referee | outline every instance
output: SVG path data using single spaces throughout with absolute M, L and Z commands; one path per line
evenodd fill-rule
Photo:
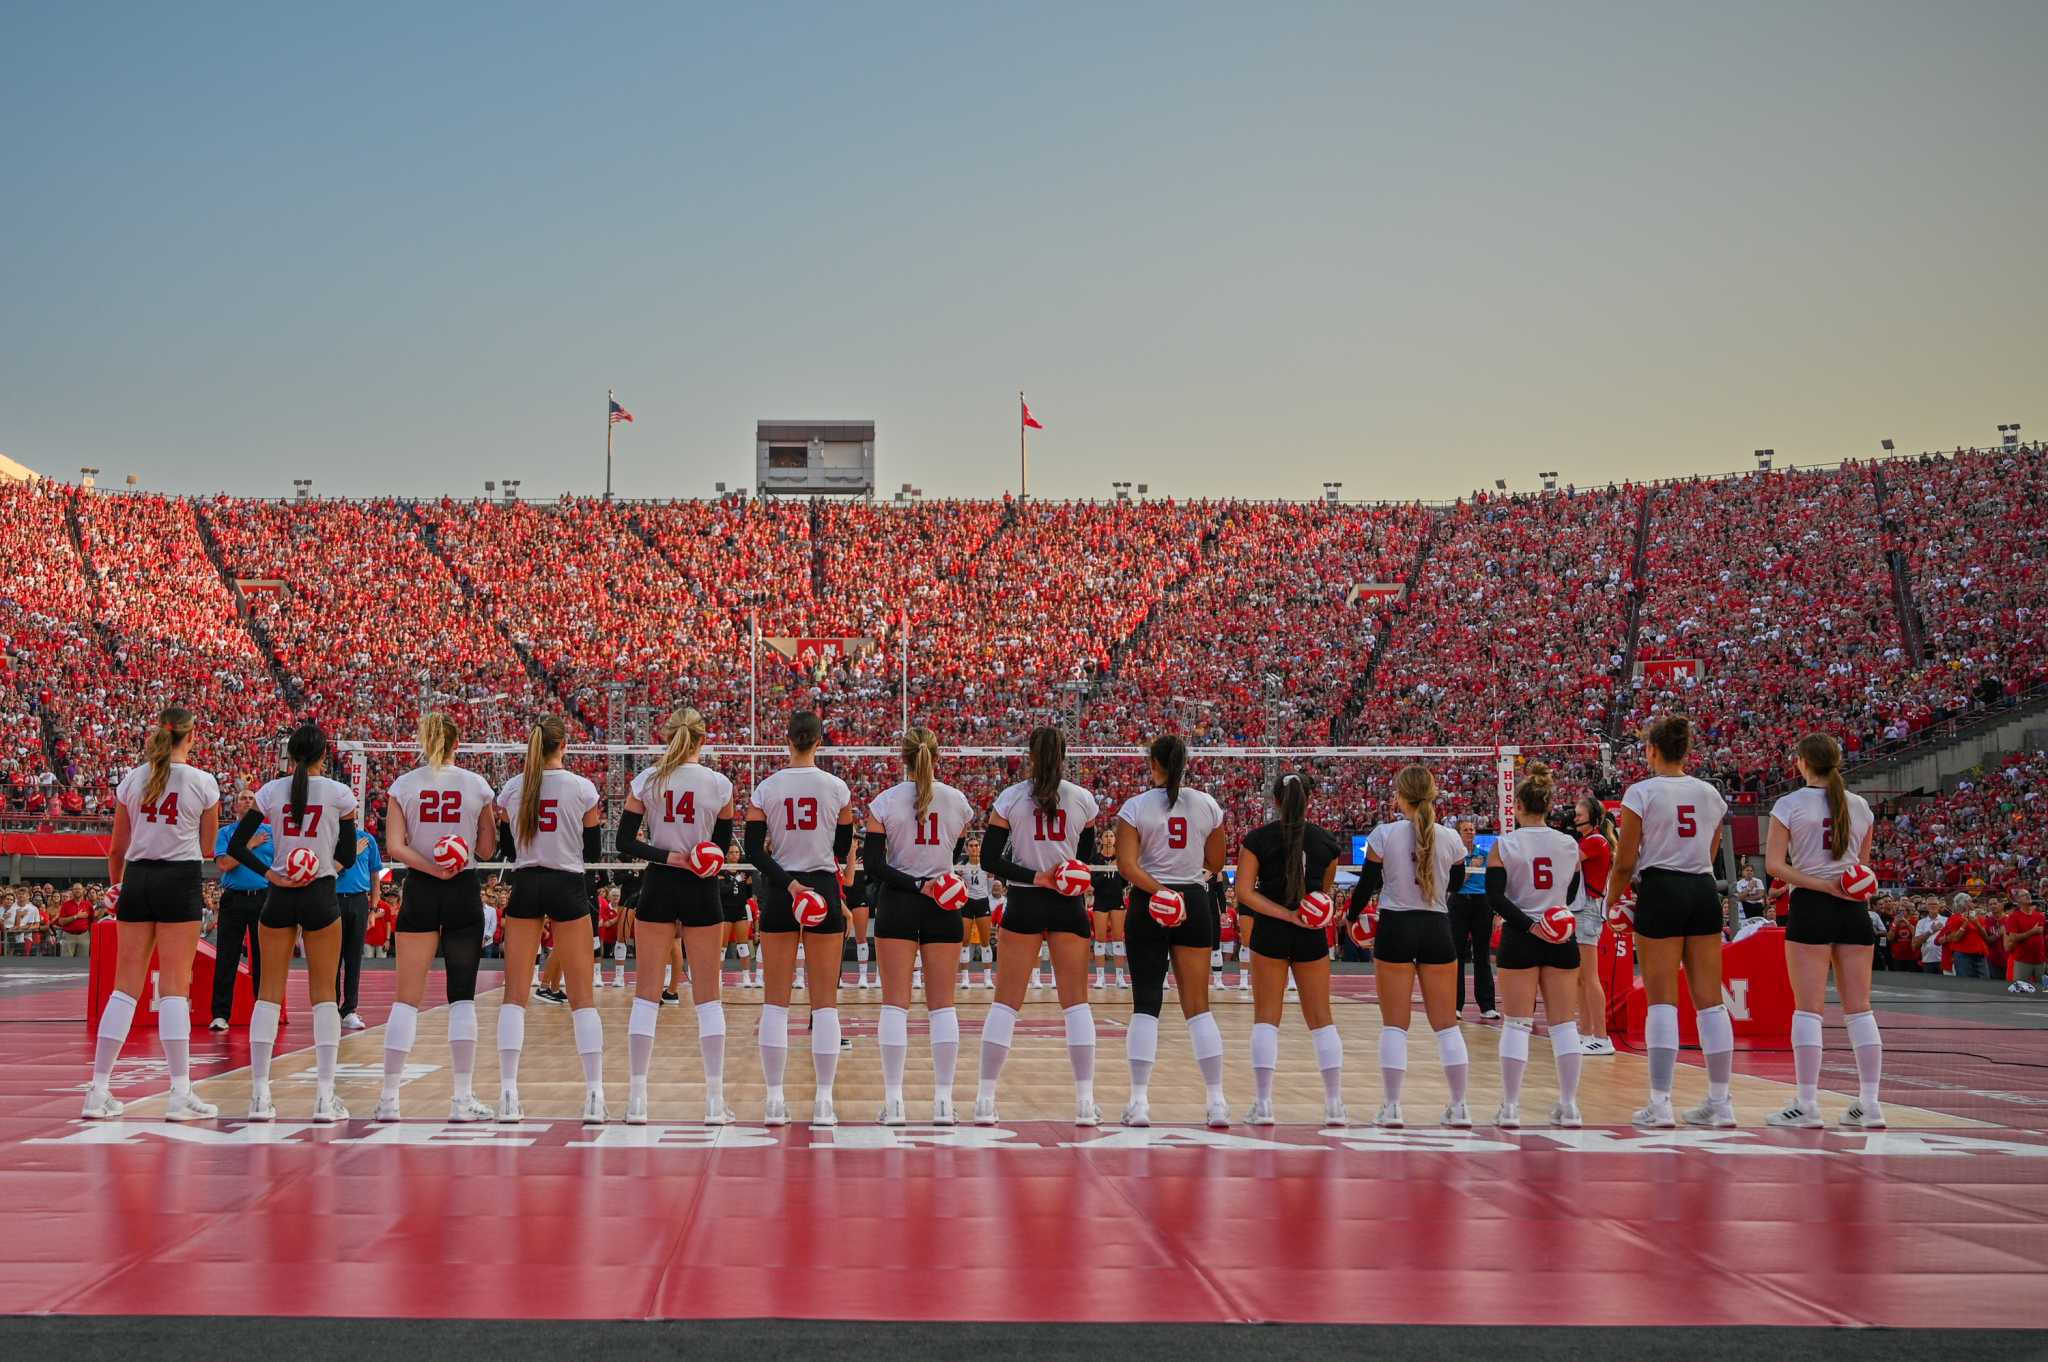
M 222 819 L 214 850 L 217 866 L 222 872 L 216 933 L 216 962 L 211 1003 L 211 1031 L 227 1031 L 232 1013 L 236 975 L 246 941 L 252 987 L 261 976 L 259 917 L 269 885 L 264 875 L 226 854 L 227 845 L 240 819 L 255 807 L 254 792 L 245 788 L 233 798 L 233 819 Z M 274 855 L 272 831 L 266 821 L 249 840 L 249 852 L 267 868 Z
M 370 912 L 380 892 L 382 864 L 378 841 L 367 829 L 357 833 L 358 851 L 355 861 L 340 872 L 335 888 L 342 932 L 341 950 L 337 965 L 337 994 L 343 1027 L 352 1031 L 366 1029 L 357 1011 L 361 965 Z

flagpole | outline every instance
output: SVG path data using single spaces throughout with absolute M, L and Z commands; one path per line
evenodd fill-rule
M 1025 406 L 1025 393 L 1019 389 L 1019 430 L 1020 460 L 1020 488 L 1019 497 L 1020 501 L 1028 495 L 1028 477 L 1026 455 L 1026 430 L 1023 418 Z
M 748 741 L 750 747 L 757 744 L 757 693 L 759 630 L 757 608 L 750 608 L 750 665 Z M 756 757 L 749 755 L 749 779 L 750 787 L 754 782 L 756 771 Z
M 900 633 L 899 647 L 901 654 L 901 692 L 902 732 L 907 733 L 910 727 L 909 672 L 909 653 L 910 633 L 906 608 L 901 615 L 902 627 Z
M 606 422 L 605 486 L 604 494 L 605 500 L 611 500 L 612 494 L 613 433 L 616 422 L 613 418 L 612 411 L 615 401 L 615 389 L 608 388 Z

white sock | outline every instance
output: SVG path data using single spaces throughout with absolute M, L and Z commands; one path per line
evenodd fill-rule
M 1224 1043 L 1213 1014 L 1205 1012 L 1187 1020 L 1187 1028 L 1197 1062 L 1205 1084 L 1207 1101 L 1212 1104 L 1223 1101 Z
M 813 1008 L 812 1015 L 811 1049 L 816 1077 L 816 1087 L 819 1094 L 829 1096 L 833 1088 L 840 1051 L 840 1025 L 837 1008 Z
M 1266 1023 L 1254 1023 L 1250 1038 L 1250 1054 L 1255 1083 L 1255 1098 L 1261 1105 L 1270 1103 L 1277 1064 L 1279 1043 L 1279 1027 Z
M 1341 1100 L 1344 1057 L 1343 1041 L 1337 1028 L 1333 1023 L 1311 1031 L 1310 1038 L 1314 1046 L 1318 1066 L 1325 1088 L 1326 1102 L 1334 1104 Z
M 1822 1015 L 1813 1012 L 1795 1011 L 1792 1018 L 1791 1035 L 1798 1103 L 1810 1109 L 1818 1104 L 1818 1083 L 1823 1060 L 1824 1033 Z
M 1506 1019 L 1500 1035 L 1499 1052 L 1504 1103 L 1518 1105 L 1524 1076 L 1527 1066 L 1534 1018 L 1511 1017 Z
M 1677 1007 L 1672 1004 L 1652 1004 L 1647 1008 L 1645 1028 L 1645 1046 L 1648 1060 L 1650 1093 L 1653 1101 L 1670 1101 L 1676 1065 L 1679 1033 Z
M 1127 1055 L 1131 1076 L 1131 1095 L 1134 1099 L 1148 1097 L 1149 1081 L 1156 1061 L 1158 1042 L 1158 1016 L 1134 1012 L 1129 1021 L 1127 1029 Z
M 451 1056 L 452 1097 L 458 1101 L 472 1100 L 474 1094 L 473 1079 L 479 1032 L 478 1014 L 473 999 L 464 999 L 449 1004 L 448 1039 Z
M 498 1016 L 497 1043 L 501 1067 L 501 1093 L 516 1093 L 518 1076 L 525 1031 L 526 1009 L 521 1005 L 506 1004 L 501 1006 Z
M 949 1007 L 929 1012 L 928 1016 L 935 1088 L 935 1095 L 950 1098 L 955 1079 L 960 1043 L 960 1032 L 957 1010 Z
M 1096 1046 L 1096 1032 L 1090 1006 L 1084 1002 L 1065 1009 L 1063 1013 L 1067 1047 L 1078 1100 L 1092 1101 Z
M 418 1012 L 416 1006 L 394 1001 L 386 1025 L 383 1071 L 382 1097 L 387 1100 L 396 1099 L 399 1095 L 404 1070 L 409 1053 L 415 1044 Z
M 1731 1018 L 1725 1005 L 1716 1005 L 1699 1011 L 1697 1015 L 1697 1028 L 1709 1081 L 1708 1088 L 1709 1099 L 1717 1104 L 1729 1101 L 1732 1076 L 1734 1040 Z
M 158 1027 L 160 1043 L 165 1053 L 169 1070 L 172 1095 L 182 1098 L 190 1092 L 190 999 L 183 997 L 163 997 L 158 999 Z
M 1469 1055 L 1459 1026 L 1455 1023 L 1444 1030 L 1436 1033 L 1438 1051 L 1453 1105 L 1465 1103 L 1469 1073 Z
M 128 1035 L 137 1004 L 136 997 L 117 991 L 110 995 L 98 1025 L 93 1077 L 94 1087 L 101 1089 L 107 1088 L 111 1070 Z
M 603 1031 L 601 1016 L 593 1006 L 572 1010 L 573 1034 L 587 1089 L 594 1091 L 602 1087 Z
M 701 1056 L 707 1088 L 717 1087 L 722 1089 L 725 1052 L 726 1020 L 722 1001 L 715 999 L 708 1002 L 697 1004 L 695 1008 L 698 1024 Z
M 316 1100 L 324 1100 L 333 1096 L 341 1032 L 340 1016 L 337 1003 L 332 1002 L 314 1003 L 312 1010 L 312 1025 L 315 1043 L 316 1065 Z
M 631 1007 L 628 1027 L 629 1083 L 632 1090 L 645 1089 L 648 1078 L 661 1006 L 658 1001 L 635 996 Z
M 902 1101 L 903 1078 L 908 1054 L 907 1009 L 885 1004 L 880 1008 L 878 1024 L 878 1045 L 880 1051 L 886 1102 Z
M 1407 1062 L 1407 1033 L 1405 1029 L 1386 1026 L 1380 1032 L 1378 1049 L 1386 1102 L 1400 1103 Z
M 979 1088 L 979 1099 L 993 1102 L 1000 1073 L 1008 1056 L 1018 1014 L 1016 1010 L 999 1002 L 992 1004 L 985 1018 L 982 1031 Z
M 1575 1104 L 1584 1059 L 1580 1033 L 1576 1022 L 1564 1022 L 1551 1025 L 1549 1033 L 1559 1077 L 1560 1101 L 1568 1107 Z
M 761 1011 L 758 1040 L 765 1085 L 770 1097 L 780 1098 L 783 1088 L 787 1059 L 789 1011 L 786 1005 L 763 1004 Z
M 279 1026 L 280 1004 L 259 1000 L 253 1006 L 250 1027 L 251 1080 L 253 1088 L 267 1085 Z
M 1847 1038 L 1852 1046 L 1859 1079 L 1859 1098 L 1865 1107 L 1878 1105 L 1882 1068 L 1882 1045 L 1880 1029 L 1872 1012 L 1866 1011 L 1846 1016 Z

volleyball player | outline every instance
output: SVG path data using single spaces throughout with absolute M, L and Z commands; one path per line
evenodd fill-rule
M 857 966 L 856 989 L 871 988 L 870 971 L 874 942 L 873 912 L 875 893 L 875 883 L 859 846 L 842 868 L 842 881 L 848 922 L 847 933 L 853 940 Z
M 1605 892 L 1612 868 L 1613 850 L 1619 832 L 1603 801 L 1589 792 L 1577 800 L 1573 814 L 1582 871 L 1581 895 L 1575 910 L 1577 925 L 1575 937 L 1579 958 L 1579 1011 L 1583 1056 L 1612 1057 L 1616 1052 L 1607 1032 L 1607 1001 L 1601 977 L 1600 944 L 1607 911 Z
M 1091 923 L 1094 965 L 1093 988 L 1106 987 L 1106 962 L 1114 957 L 1117 987 L 1124 987 L 1126 983 L 1123 949 L 1127 887 L 1116 867 L 1115 826 L 1113 822 L 1106 831 L 1107 846 L 1101 849 L 1091 868 Z
M 496 798 L 500 819 L 509 825 L 514 852 L 511 896 L 505 910 L 505 984 L 498 1028 L 502 1091 L 496 1118 L 503 1123 L 517 1122 L 524 1115 L 518 1096 L 518 1071 L 524 1044 L 526 1002 L 544 923 L 551 924 L 555 955 L 565 962 L 562 981 L 571 1008 L 574 1040 L 587 1088 L 581 1121 L 601 1125 L 608 1117 L 602 1082 L 603 1031 L 590 977 L 582 974 L 581 963 L 591 958 L 594 894 L 586 867 L 600 858 L 602 800 L 592 781 L 563 767 L 567 730 L 562 717 L 550 715 L 531 727 L 523 768 L 506 782 Z
M 723 1081 L 726 1023 L 722 1000 L 723 941 L 727 930 L 719 876 L 730 847 L 735 811 L 732 780 L 701 761 L 707 729 L 699 710 L 686 706 L 670 714 L 661 729 L 666 748 L 656 763 L 635 775 L 614 839 L 620 852 L 647 860 L 636 920 L 635 948 L 640 962 L 628 1030 L 629 1066 L 628 1124 L 645 1124 L 648 1118 L 648 1077 L 662 1002 L 663 968 L 678 933 L 682 939 L 697 1025 L 704 1076 L 706 1125 L 724 1125 L 735 1119 L 725 1102 Z M 698 858 L 694 852 L 707 842 L 718 850 L 715 862 Z
M 747 987 L 752 951 L 746 907 L 747 891 L 740 874 L 729 874 L 720 876 L 722 913 L 726 925 L 722 940 L 738 961 L 739 987 Z M 665 991 L 664 1002 L 673 1001 Z
M 91 1082 L 81 1115 L 90 1120 L 120 1117 L 124 1105 L 110 1093 L 110 1071 L 128 1035 L 138 1001 L 148 981 L 152 954 L 157 956 L 157 1029 L 170 1071 L 171 1093 L 165 1117 L 173 1121 L 213 1119 L 218 1109 L 194 1096 L 190 1086 L 190 971 L 203 915 L 200 859 L 217 838 L 220 793 L 214 777 L 190 764 L 194 725 L 192 713 L 178 706 L 163 709 L 145 745 L 143 763 L 126 772 L 116 788 L 114 827 L 108 853 L 110 883 L 120 890 L 116 911 L 118 948 L 114 987 L 99 1021 Z
M 1413 763 L 1398 772 L 1394 786 L 1395 819 L 1376 826 L 1370 835 L 1353 902 L 1379 897 L 1379 926 L 1374 948 L 1375 986 L 1383 1021 L 1378 1050 L 1386 1096 L 1374 1120 L 1379 1127 L 1400 1128 L 1405 1124 L 1400 1102 L 1407 1064 L 1407 1034 L 1412 1015 L 1412 993 L 1419 976 L 1426 1019 L 1432 1028 L 1451 1099 L 1442 1116 L 1443 1126 L 1468 1129 L 1472 1124 L 1466 1103 L 1470 1058 L 1458 1023 L 1457 992 L 1460 961 L 1450 925 L 1448 898 L 1462 881 L 1466 847 L 1456 832 L 1439 824 L 1436 813 L 1437 783 L 1429 768 Z
M 949 909 L 936 902 L 941 880 L 952 875 L 955 849 L 974 815 L 968 799 L 956 788 L 934 778 L 939 742 L 929 730 L 916 726 L 903 734 L 901 753 L 906 779 L 877 795 L 869 806 L 862 860 L 877 895 L 877 925 L 883 998 L 879 1018 L 879 1041 L 885 1092 L 880 1123 L 888 1127 L 907 1124 L 902 1084 L 908 1049 L 907 1027 L 914 966 L 922 959 L 934 1077 L 933 1125 L 954 1124 L 952 1094 L 960 1037 L 953 992 L 964 932 L 959 903 Z
M 806 961 L 811 1005 L 811 1048 L 817 1081 L 812 1126 L 837 1125 L 832 1091 L 841 1044 L 837 1000 L 845 925 L 839 869 L 852 847 L 853 821 L 849 789 L 841 779 L 816 767 L 816 753 L 824 734 L 816 713 L 796 710 L 788 723 L 789 764 L 753 788 L 746 817 L 745 858 L 758 872 L 759 931 L 765 978 L 759 1044 L 766 1090 L 765 1124 L 780 1126 L 790 1121 L 782 1086 L 787 1058 L 789 1009 L 799 937 L 807 939 Z M 792 893 L 803 887 L 824 898 L 826 917 L 815 926 L 801 929 L 792 909 Z
M 1157 1052 L 1157 1030 L 1168 966 L 1177 980 L 1180 1005 L 1206 1091 L 1206 1124 L 1226 1129 L 1231 1121 L 1223 1090 L 1224 1050 L 1221 1034 L 1209 1009 L 1210 957 L 1218 939 L 1217 913 L 1206 879 L 1221 869 L 1226 850 L 1223 809 L 1205 792 L 1183 787 L 1188 747 L 1177 734 L 1158 737 L 1148 750 L 1151 787 L 1119 806 L 1118 870 L 1130 888 L 1126 934 L 1132 982 L 1133 1012 L 1126 1041 L 1132 1091 L 1121 1122 L 1129 1127 L 1149 1125 L 1149 1083 Z M 1174 927 L 1163 926 L 1149 911 L 1150 901 L 1164 889 L 1180 894 L 1185 906 L 1184 920 Z
M 1882 1056 L 1881 1036 L 1870 1002 L 1870 981 L 1876 939 L 1865 904 L 1843 893 L 1842 876 L 1854 867 L 1868 865 L 1875 820 L 1865 798 L 1847 790 L 1841 773 L 1842 749 L 1832 736 L 1812 733 L 1799 741 L 1794 760 L 1805 786 L 1781 798 L 1773 807 L 1766 845 L 1766 873 L 1790 887 L 1785 953 L 1795 1002 L 1791 1033 L 1797 1094 L 1793 1102 L 1766 1119 L 1773 1126 L 1816 1129 L 1824 1124 L 1817 1097 L 1823 1050 L 1823 1010 L 1831 963 L 1859 1079 L 1859 1095 L 1843 1115 L 1844 1126 L 1880 1130 L 1887 1124 L 1878 1098 Z
M 969 893 L 962 912 L 965 947 L 958 985 L 965 989 L 972 983 L 972 966 L 978 961 L 987 961 L 983 983 L 992 987 L 994 968 L 989 954 L 991 926 L 991 876 L 979 866 L 980 842 L 978 837 L 965 848 L 966 860 L 957 868 Z
M 1503 1129 L 1520 1128 L 1519 1102 L 1533 1031 L 1537 993 L 1540 988 L 1559 1080 L 1559 1098 L 1551 1112 L 1551 1124 L 1575 1129 L 1583 1125 L 1576 1098 L 1583 1059 L 1577 1023 L 1580 960 L 1576 940 L 1578 913 L 1571 934 L 1554 943 L 1537 930 L 1545 911 L 1554 907 L 1574 908 L 1583 886 L 1579 846 L 1572 836 L 1547 825 L 1555 786 L 1547 764 L 1533 761 L 1514 791 L 1515 826 L 1495 840 L 1485 866 L 1488 905 L 1504 920 L 1498 959 L 1505 1019 L 1499 1049 L 1503 1096 L 1494 1124 Z
M 450 1121 L 488 1121 L 496 1113 L 474 1096 L 473 1077 L 479 1030 L 474 1000 L 485 925 L 480 881 L 473 862 L 495 857 L 497 824 L 492 812 L 495 792 L 486 778 L 453 764 L 458 742 L 457 726 L 442 712 L 429 712 L 421 718 L 417 731 L 424 763 L 402 775 L 389 787 L 385 839 L 387 858 L 408 868 L 396 929 L 396 998 L 386 1025 L 383 1089 L 376 1112 L 377 1121 L 400 1120 L 400 1090 L 407 1058 L 414 1044 L 427 975 L 437 951 L 445 960 L 453 1094 Z M 465 849 L 460 865 L 442 863 L 436 849 L 448 839 L 459 839 Z
M 1090 793 L 1064 777 L 1067 745 L 1058 728 L 1033 728 L 1027 740 L 1027 780 L 1007 786 L 994 800 L 981 848 L 980 865 L 1006 885 L 1004 912 L 998 930 L 995 997 L 983 1025 L 979 1085 L 973 1120 L 980 1126 L 997 1123 L 996 1088 L 1042 942 L 1050 951 L 1076 1093 L 1076 1125 L 1099 1126 L 1101 1114 L 1094 1097 L 1095 1025 L 1087 999 L 1090 932 L 1084 895 L 1067 896 L 1055 888 L 1054 870 L 1067 861 L 1093 855 L 1098 804 Z
M 1309 927 L 1297 911 L 1309 892 L 1331 893 L 1343 848 L 1333 833 L 1306 820 L 1312 784 L 1308 776 L 1291 772 L 1278 779 L 1270 792 L 1278 817 L 1245 835 L 1238 855 L 1236 883 L 1240 947 L 1250 946 L 1254 1015 L 1250 1049 L 1256 1096 L 1245 1122 L 1254 1126 L 1273 1126 L 1272 1089 L 1278 1061 L 1279 1031 L 1290 974 L 1299 984 L 1299 999 L 1325 1089 L 1325 1125 L 1342 1126 L 1349 1121 L 1342 1098 L 1343 1045 L 1331 1011 L 1328 940 L 1325 927 Z
M 342 1028 L 335 995 L 341 938 L 335 883 L 338 872 L 353 864 L 357 852 L 356 817 L 358 802 L 350 787 L 323 775 L 329 750 L 327 737 L 316 725 L 305 724 L 291 732 L 285 749 L 293 771 L 260 787 L 255 805 L 236 825 L 227 853 L 253 870 L 263 865 L 247 844 L 266 821 L 277 831 L 273 859 L 266 872 L 270 885 L 260 919 L 263 969 L 250 1027 L 251 1083 L 250 1121 L 270 1121 L 276 1117 L 268 1080 L 293 949 L 304 940 L 316 1059 L 315 1123 L 345 1121 L 349 1114 L 333 1090 Z M 311 879 L 293 879 L 287 871 L 295 851 L 311 851 L 314 870 Z
M 1678 1046 L 1677 976 L 1682 961 L 1697 1013 L 1697 1029 L 1708 1074 L 1708 1100 L 1684 1113 L 1687 1124 L 1730 1129 L 1736 1124 L 1730 1094 L 1733 1058 L 1733 1026 L 1721 996 L 1722 907 L 1713 872 L 1727 804 L 1716 788 L 1684 771 L 1691 744 L 1691 725 L 1682 715 L 1659 720 L 1648 732 L 1645 755 L 1653 775 L 1625 790 L 1616 851 L 1606 896 L 1611 903 L 1635 885 L 1634 933 L 1649 1005 L 1645 1028 L 1651 1099 L 1632 1117 L 1634 1125 L 1657 1129 L 1675 1128 L 1671 1096 Z

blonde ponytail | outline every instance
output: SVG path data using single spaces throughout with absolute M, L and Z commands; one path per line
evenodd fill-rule
M 696 759 L 707 736 L 705 721 L 696 707 L 684 706 L 670 714 L 663 724 L 661 731 L 667 745 L 654 770 L 654 778 L 657 785 L 680 767 Z
M 1425 765 L 1413 764 L 1403 768 L 1395 778 L 1396 795 L 1414 810 L 1415 838 L 1415 878 L 1422 897 L 1427 901 L 1436 898 L 1436 869 L 1434 855 L 1437 821 L 1434 803 L 1439 791 L 1433 774 Z
M 158 725 L 150 734 L 145 746 L 145 760 L 151 770 L 142 796 L 144 804 L 154 804 L 161 798 L 167 785 L 174 750 L 191 734 L 194 724 L 192 713 L 181 707 L 168 707 L 160 712 Z
M 915 811 L 920 820 L 927 813 L 932 802 L 935 764 L 939 749 L 937 738 L 930 730 L 922 727 L 913 727 L 904 733 L 901 746 L 901 756 L 906 770 L 916 787 Z
M 559 716 L 550 715 L 535 724 L 530 731 L 524 767 L 516 831 L 522 846 L 530 843 L 538 833 L 543 778 L 547 759 L 561 751 L 566 741 L 566 725 Z
M 453 721 L 442 711 L 430 711 L 421 716 L 418 726 L 418 739 L 425 763 L 432 770 L 439 771 L 452 763 L 459 741 L 459 732 Z

